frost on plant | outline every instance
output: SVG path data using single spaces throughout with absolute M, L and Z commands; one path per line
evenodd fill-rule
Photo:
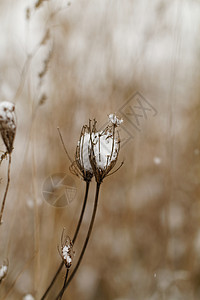
M 0 130 L 2 138 L 6 147 L 6 151 L 1 156 L 0 160 L 0 164 L 7 155 L 8 153 L 9 155 L 8 169 L 7 176 L 7 182 L 2 202 L 0 214 L 0 224 L 2 224 L 2 218 L 4 209 L 10 181 L 10 173 L 11 159 L 11 155 L 13 148 L 13 144 L 15 136 L 16 130 L 16 121 L 15 110 L 15 106 L 14 104 L 10 102 L 5 101 L 0 103 Z
M 84 180 L 90 182 L 93 176 L 93 172 L 89 157 L 89 152 L 91 147 L 89 146 L 91 143 L 91 133 L 93 136 L 95 129 L 95 123 L 92 130 L 90 126 L 84 125 L 82 128 L 79 141 L 76 148 L 75 159 L 70 168 L 71 172 L 77 176 L 81 176 Z
M 115 165 L 117 161 L 120 148 L 120 140 L 118 131 L 116 131 L 116 127 L 120 125 L 124 120 L 117 118 L 117 116 L 111 113 L 109 116 L 110 123 L 103 131 L 95 132 L 94 136 L 91 135 L 90 161 L 92 166 L 93 171 L 97 182 L 101 183 Z
M 6 277 L 8 270 L 8 263 L 3 263 L 1 267 L 0 268 L 0 284 L 2 280 Z
M 76 175 L 80 175 L 86 180 L 91 180 L 92 176 L 95 175 L 96 181 L 100 183 L 106 176 L 115 165 L 118 157 L 120 146 L 120 140 L 118 131 L 116 129 L 124 120 L 117 118 L 116 114 L 110 114 L 109 117 L 110 124 L 103 130 L 99 131 L 96 130 L 96 120 L 93 121 L 93 125 L 91 120 L 89 121 L 89 125 L 84 125 L 81 132 L 76 151 L 75 160 L 71 167 L 71 171 Z
M 64 229 L 61 238 L 61 252 L 59 251 L 65 265 L 68 270 L 71 267 L 74 255 L 73 246 L 73 244 L 69 236 L 65 235 Z
M 6 101 L 0 103 L 0 129 L 1 135 L 7 150 L 7 153 L 11 153 L 13 149 L 13 144 L 15 136 L 16 130 L 16 121 L 15 110 L 15 106 L 13 103 Z
M 64 262 L 65 260 L 65 264 L 68 268 L 70 267 L 72 263 L 72 259 L 71 255 L 70 251 L 71 253 L 71 249 L 69 245 L 65 245 L 62 249 L 62 255 Z
M 110 114 L 109 117 L 110 122 L 116 126 L 118 126 L 122 124 L 123 123 L 123 119 L 119 119 L 116 115 L 117 114 Z

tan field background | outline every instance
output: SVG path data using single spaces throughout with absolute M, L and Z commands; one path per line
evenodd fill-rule
M 134 108 L 139 116 L 139 131 L 125 116 L 121 133 L 123 140 L 117 167 L 123 159 L 125 164 L 119 171 L 104 180 L 101 189 L 96 220 L 86 253 L 78 272 L 62 299 L 88 300 L 200 300 L 200 97 L 200 45 L 199 41 L 200 27 L 200 1 L 191 0 L 163 1 L 129 0 L 125 1 L 87 0 L 62 1 L 54 0 L 42 1 L 0 0 L 0 99 L 16 102 L 17 130 L 12 157 L 11 180 L 3 219 L 4 223 L 0 228 L 0 265 L 7 258 L 10 264 L 8 274 L 0 286 L 0 299 L 18 300 L 30 293 L 38 300 L 43 294 L 61 261 L 58 249 L 63 226 L 71 237 L 74 232 L 82 204 L 85 186 L 84 182 L 69 172 L 70 163 L 62 147 L 57 130 L 59 126 L 69 153 L 73 159 L 82 124 L 86 124 L 89 118 L 96 118 L 100 127 L 107 122 L 107 114 L 116 112 L 122 117 L 122 106 L 129 110 L 134 107 L 127 101 L 131 95 L 146 100 L 146 117 L 140 108 Z M 62 208 L 56 208 L 45 201 L 42 192 L 45 179 L 54 173 L 67 173 L 77 192 L 72 202 Z M 95 181 L 93 180 L 89 196 L 87 209 L 79 237 L 75 246 L 74 264 L 78 258 L 89 223 L 95 191 Z M 0 194 L 2 199 L 5 187 L 8 161 L 4 160 L 0 167 Z M 64 278 L 63 270 L 47 298 L 54 299 L 62 285 Z M 0 150 L 6 150 L 1 139 Z

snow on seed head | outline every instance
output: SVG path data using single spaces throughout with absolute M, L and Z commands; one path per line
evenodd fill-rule
M 0 282 L 6 277 L 8 270 L 8 262 L 4 262 L 0 267 Z
M 85 125 L 84 124 L 81 131 L 80 138 L 77 144 L 75 156 L 75 160 L 72 164 L 70 168 L 70 171 L 74 174 L 83 178 L 83 180 L 90 182 L 93 176 L 93 172 L 91 164 L 89 158 L 89 152 L 91 141 L 90 130 L 89 126 Z
M 89 125 L 85 125 L 83 126 L 76 150 L 75 160 L 70 168 L 73 174 L 80 176 L 86 181 L 90 181 L 94 175 L 97 182 L 102 182 L 103 178 L 105 178 L 113 167 L 114 167 L 117 161 L 118 156 L 120 147 L 120 143 L 119 134 L 116 129 L 124 120 L 117 118 L 116 114 L 110 114 L 109 117 L 110 124 L 100 131 L 96 131 L 96 122 L 95 118 L 93 121 L 89 120 Z
M 13 149 L 13 144 L 15 136 L 16 128 L 16 123 L 15 106 L 13 103 L 6 101 L 4 101 L 0 103 L 0 130 L 2 138 L 6 147 L 8 153 L 11 153 Z
M 109 120 L 113 125 L 118 126 L 122 124 L 123 123 L 123 119 L 119 119 L 116 115 L 117 114 L 110 114 L 109 116 Z
M 120 148 L 120 140 L 118 130 L 117 132 L 116 127 L 120 125 L 124 121 L 118 119 L 113 113 L 109 115 L 110 124 L 102 130 L 91 135 L 90 156 L 90 161 L 96 181 L 99 183 L 101 183 L 115 165 L 117 161 Z
M 73 258 L 74 257 L 73 244 L 69 236 L 65 234 L 65 230 L 64 228 L 62 233 L 61 240 L 61 251 L 59 251 L 62 259 L 65 264 L 66 268 L 70 268 L 72 264 Z

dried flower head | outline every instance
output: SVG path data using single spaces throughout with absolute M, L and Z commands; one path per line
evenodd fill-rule
M 96 129 L 96 120 L 94 120 L 92 125 L 91 119 L 88 126 L 83 126 L 80 137 L 77 147 L 76 151 L 75 160 L 71 166 L 71 170 L 74 174 L 82 176 L 85 181 L 90 181 L 94 174 L 97 182 L 101 183 L 115 165 L 117 161 L 120 148 L 120 140 L 118 131 L 116 131 L 116 127 L 120 125 L 124 120 L 117 118 L 116 114 L 110 114 L 109 117 L 110 123 L 104 130 L 98 131 Z
M 69 269 L 71 267 L 74 255 L 73 246 L 73 244 L 69 236 L 65 234 L 64 230 L 63 230 L 61 238 L 61 251 L 59 251 L 60 254 L 63 260 L 66 267 L 67 268 Z
M 118 131 L 116 131 L 116 127 L 120 125 L 124 120 L 119 120 L 114 114 L 108 116 L 111 122 L 104 130 L 97 132 L 91 136 L 90 162 L 97 182 L 101 183 L 115 165 L 117 161 L 120 148 L 120 140 Z
M 0 284 L 2 280 L 6 277 L 8 270 L 8 262 L 4 262 L 0 268 Z
M 7 150 L 7 153 L 11 153 L 13 149 L 13 144 L 15 136 L 16 130 L 16 121 L 15 110 L 15 106 L 13 103 L 6 101 L 0 103 L 0 129 L 1 135 Z
M 91 130 L 90 126 L 84 125 L 82 128 L 79 141 L 76 148 L 75 159 L 70 168 L 71 172 L 76 175 L 81 177 L 86 181 L 91 181 L 91 180 L 93 176 L 93 170 L 90 161 L 89 157 L 89 153 L 91 146 L 91 140 L 90 136 L 92 130 L 92 135 L 95 130 L 95 122 L 94 125 L 92 129 Z

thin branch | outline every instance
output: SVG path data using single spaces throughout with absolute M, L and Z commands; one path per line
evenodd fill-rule
M 106 175 L 106 177 L 107 177 L 114 174 L 115 173 L 123 166 L 124 162 L 125 161 L 122 161 L 119 167 L 115 170 L 109 174 Z
M 9 153 L 9 161 L 8 166 L 7 177 L 7 181 L 6 188 L 5 190 L 3 199 L 1 208 L 0 217 L 0 226 L 3 222 L 2 223 L 3 210 L 4 212 L 5 203 L 8 191 L 10 180 L 10 174 L 11 158 L 11 153 Z
M 63 290 L 65 291 L 66 289 L 69 285 L 76 273 L 80 265 L 84 255 L 85 251 L 87 247 L 88 242 L 91 235 L 92 230 L 96 214 L 98 203 L 98 199 L 99 195 L 100 185 L 102 183 L 97 183 L 96 190 L 95 200 L 93 210 L 92 217 L 90 223 L 90 224 L 86 238 L 80 255 L 77 263 L 72 273 L 67 282 L 60 292 L 59 293 L 56 298 L 56 300 L 60 299 L 60 296 L 64 294 Z

